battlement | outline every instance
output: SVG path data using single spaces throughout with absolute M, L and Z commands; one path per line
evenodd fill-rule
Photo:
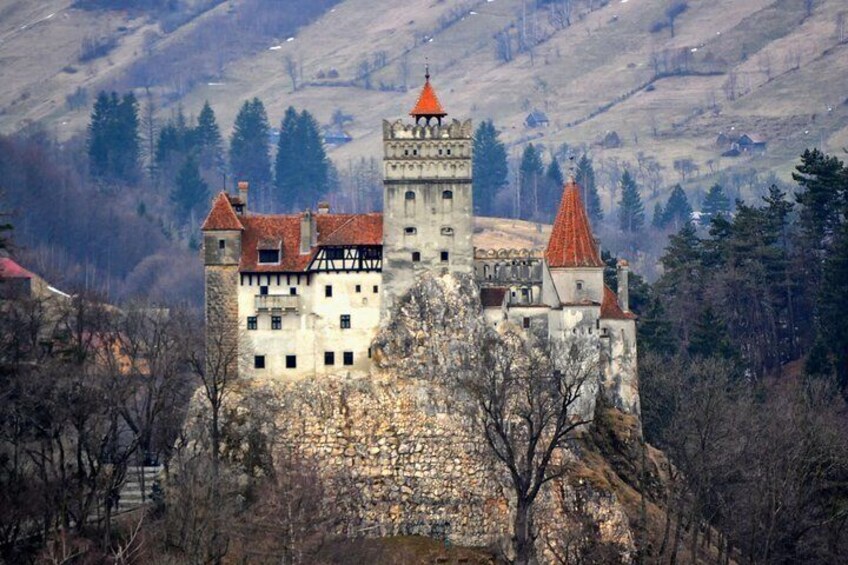
M 460 121 L 454 118 L 449 124 L 422 125 L 405 123 L 401 120 L 393 121 L 383 120 L 383 141 L 396 140 L 454 139 L 459 140 L 471 140 L 473 136 L 473 129 L 471 120 Z

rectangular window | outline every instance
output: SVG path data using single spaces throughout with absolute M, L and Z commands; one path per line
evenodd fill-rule
M 264 369 L 265 367 L 265 356 L 263 355 L 258 355 L 254 356 L 254 368 L 257 369 Z
M 378 285 L 374 285 L 373 288 L 373 293 L 376 294 L 377 294 L 379 290 L 379 286 Z
M 286 355 L 285 360 L 287 370 L 288 369 L 292 369 L 297 368 L 297 364 L 296 355 Z
M 333 290 L 332 285 L 326 285 L 325 288 L 325 297 L 332 297 L 333 295 Z
M 247 318 L 247 329 L 250 330 L 257 330 L 258 325 L 257 318 L 258 317 L 252 316 Z
M 226 245 L 226 244 L 225 240 L 221 239 L 218 240 L 218 245 L 219 249 L 225 249 Z
M 372 357 L 372 349 L 369 347 L 367 351 L 367 355 L 369 359 Z
M 406 227 L 404 230 L 405 234 L 409 235 L 413 235 L 417 233 L 417 229 L 414 227 Z
M 345 366 L 349 366 L 353 365 L 354 360 L 354 356 L 353 352 L 347 351 L 343 353 L 343 363 Z
M 260 286 L 260 295 L 262 295 L 264 296 L 269 294 L 269 290 L 268 286 Z
M 340 327 L 343 329 L 349 329 L 351 326 L 351 316 L 348 314 L 344 314 L 340 316 Z
M 329 260 L 344 260 L 344 248 L 327 248 L 325 251 L 326 258 Z
M 291 296 L 295 296 L 297 295 L 297 291 L 296 287 L 290 287 L 290 294 Z
M 528 317 L 524 317 L 523 320 L 523 328 L 526 328 L 524 329 L 530 328 L 530 318 Z
M 361 293 L 361 285 L 355 285 L 355 292 L 357 293 Z
M 334 352 L 330 351 L 328 352 L 324 352 L 324 362 L 325 366 L 333 366 L 335 363 L 335 359 Z
M 282 320 L 281 316 L 272 316 L 271 319 L 271 329 L 274 330 L 280 330 L 281 328 L 281 320 Z
M 448 262 L 449 260 L 449 252 L 447 251 L 441 251 L 440 256 L 441 262 Z
M 271 250 L 259 250 L 259 263 L 279 263 L 280 252 L 276 249 Z
M 420 262 L 421 258 L 421 256 L 420 252 L 414 251 L 416 252 L 412 252 L 412 261 L 415 262 Z

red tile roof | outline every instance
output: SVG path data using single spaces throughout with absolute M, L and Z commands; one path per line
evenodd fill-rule
M 432 116 L 443 117 L 448 115 L 442 107 L 434 90 L 429 81 L 429 74 L 428 74 L 416 104 L 410 114 L 412 117 L 427 116 Z
M 619 306 L 616 294 L 608 287 L 604 285 L 604 292 L 603 301 L 601 307 L 600 318 L 605 319 L 619 319 L 624 320 L 636 318 L 635 314 L 628 312 L 624 312 Z
M 491 308 L 495 307 L 499 308 L 503 305 L 504 299 L 508 289 L 503 287 L 489 287 L 481 289 L 481 303 L 484 308 Z
M 317 232 L 317 245 L 304 254 L 300 254 L 300 232 L 302 213 L 282 215 L 247 215 L 240 218 L 244 226 L 240 270 L 254 272 L 300 272 L 305 271 L 320 246 L 364 245 L 382 245 L 382 213 L 358 214 L 314 214 Z M 258 264 L 258 249 L 261 242 L 271 240 L 281 240 L 281 256 L 279 264 Z
M 211 209 L 201 229 L 207 231 L 242 230 L 243 227 L 231 204 L 230 198 L 225 192 L 221 192 L 215 199 Z
M 21 266 L 10 258 L 0 258 L 0 279 L 32 279 L 35 275 Z
M 550 267 L 603 267 L 590 226 L 587 214 L 580 196 L 580 188 L 572 177 L 567 181 L 545 254 L 546 261 Z

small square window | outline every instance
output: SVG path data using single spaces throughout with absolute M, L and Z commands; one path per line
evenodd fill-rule
M 405 194 L 405 200 L 415 200 L 415 192 L 413 191 L 406 191 Z
M 265 356 L 263 355 L 258 355 L 254 356 L 254 368 L 257 369 L 264 369 L 265 367 Z
M 219 239 L 218 242 L 218 248 L 221 249 L 225 249 L 226 245 L 226 244 L 225 240 L 221 239 Z
M 340 316 L 340 327 L 343 329 L 349 329 L 351 326 L 351 316 L 348 314 L 344 314 Z
M 325 297 L 332 297 L 333 295 L 333 290 L 332 285 L 326 285 L 325 288 Z
M 260 286 L 260 295 L 262 295 L 264 296 L 269 294 L 269 287 L 267 286 Z
M 441 251 L 440 256 L 441 262 L 448 262 L 449 260 L 449 252 L 447 251 Z
M 257 330 L 258 323 L 257 322 L 257 317 L 253 316 L 247 318 L 247 329 L 250 330 Z
M 531 322 L 530 318 L 528 317 L 524 317 L 523 320 L 523 325 L 522 323 L 524 329 L 530 328 Z
M 357 293 L 361 293 L 361 285 L 355 285 L 355 292 Z
M 583 282 L 581 281 L 577 281 L 576 286 L 577 290 L 582 290 L 583 288 Z
M 334 352 L 330 351 L 328 352 L 324 352 L 324 362 L 325 366 L 333 366 L 335 363 L 335 359 Z
M 291 369 L 297 368 L 297 364 L 296 355 L 286 355 L 285 359 L 286 367 L 286 368 Z
M 406 227 L 403 232 L 407 235 L 413 235 L 417 233 L 417 228 L 415 227 Z
M 379 287 L 378 285 L 374 285 L 373 288 L 373 293 L 376 294 L 379 292 Z
M 412 252 L 412 262 L 420 262 L 421 258 L 421 256 L 420 252 L 414 251 L 416 252 Z
M 450 190 L 444 190 L 442 194 L 443 199 L 453 199 L 453 192 Z
M 354 361 L 354 356 L 353 352 L 347 351 L 343 353 L 343 363 L 345 366 L 349 366 L 353 365 Z
M 296 287 L 290 287 L 290 294 L 291 296 L 295 296 L 297 295 L 297 291 Z
M 268 250 L 263 249 L 259 250 L 259 254 L 258 263 L 279 263 L 280 252 L 276 249 Z
M 271 319 L 271 329 L 274 330 L 280 330 L 281 328 L 281 320 L 282 320 L 281 316 L 272 316 Z

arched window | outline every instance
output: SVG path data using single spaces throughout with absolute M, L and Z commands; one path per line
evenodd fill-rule
M 453 197 L 453 192 L 450 190 L 444 190 L 442 194 L 443 199 L 452 199 Z
M 416 196 L 414 191 L 406 191 L 405 196 L 405 200 L 415 200 Z

